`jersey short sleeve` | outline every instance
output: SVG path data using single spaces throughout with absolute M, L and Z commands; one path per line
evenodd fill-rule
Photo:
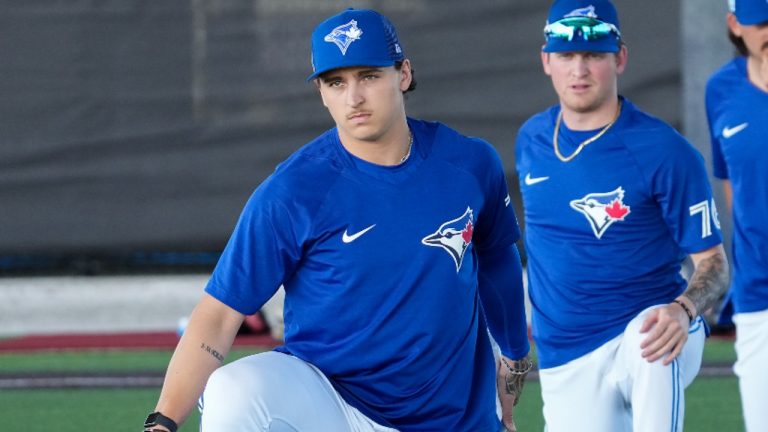
M 296 209 L 289 209 L 280 192 L 280 186 L 275 182 L 274 173 L 252 194 L 240 216 L 239 220 L 229 241 L 223 252 L 206 288 L 206 292 L 236 310 L 247 315 L 255 313 L 274 293 L 282 282 L 292 273 L 297 263 L 301 258 L 301 246 L 308 234 L 309 223 L 306 212 Z
M 670 131 L 666 141 L 658 144 L 668 146 L 668 151 L 655 172 L 650 173 L 653 193 L 661 207 L 663 216 L 675 242 L 687 253 L 699 252 L 721 243 L 720 225 L 707 174 L 701 154 L 676 132 Z

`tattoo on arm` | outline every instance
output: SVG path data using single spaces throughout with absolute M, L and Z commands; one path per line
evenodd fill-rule
M 717 253 L 701 260 L 696 267 L 690 279 L 687 290 L 682 294 L 692 301 L 696 308 L 696 311 L 700 314 L 713 305 L 720 298 L 727 288 L 729 278 L 728 271 L 728 263 L 723 253 Z
M 206 352 L 210 354 L 215 358 L 222 364 L 224 360 L 224 356 L 220 353 L 205 343 L 202 343 L 200 348 Z
M 500 372 L 505 371 L 504 378 L 504 390 L 506 394 L 513 397 L 513 406 L 518 404 L 523 388 L 526 376 L 532 368 L 533 364 L 527 354 L 523 359 L 507 362 L 504 357 L 499 358 L 501 363 Z
M 517 405 L 524 386 L 524 381 L 527 374 L 517 374 L 507 373 L 505 376 L 505 390 L 508 395 L 513 395 L 514 399 L 513 405 Z

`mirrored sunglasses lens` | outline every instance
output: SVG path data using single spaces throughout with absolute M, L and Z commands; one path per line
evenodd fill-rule
M 567 26 L 558 21 L 554 23 L 547 25 L 544 30 L 545 34 L 547 38 L 553 37 L 559 39 L 572 40 L 575 32 L 575 27 Z
M 617 28 L 611 24 L 590 18 L 567 18 L 547 25 L 544 30 L 546 38 L 564 39 L 570 41 L 575 37 L 580 37 L 587 41 L 595 40 L 613 34 L 620 38 L 620 34 Z

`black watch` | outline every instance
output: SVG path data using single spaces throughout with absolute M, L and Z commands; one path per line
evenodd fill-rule
M 170 418 L 165 416 L 159 412 L 151 412 L 147 417 L 144 424 L 144 432 L 155 426 L 163 426 L 167 428 L 170 432 L 177 432 L 178 426 L 176 422 Z

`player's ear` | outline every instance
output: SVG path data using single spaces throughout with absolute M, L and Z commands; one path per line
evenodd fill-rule
M 625 69 L 627 64 L 628 58 L 628 50 L 627 45 L 621 44 L 620 49 L 615 55 L 616 63 L 616 68 L 617 74 L 621 74 Z
M 540 55 L 543 68 L 544 71 L 547 76 L 551 75 L 551 69 L 549 63 L 550 57 L 550 53 L 545 52 L 541 51 Z
M 741 26 L 736 17 L 734 13 L 730 12 L 727 14 L 726 21 L 729 29 L 735 36 L 740 37 L 742 32 Z
M 401 93 L 407 91 L 411 84 L 413 78 L 412 73 L 411 64 L 409 59 L 404 59 L 399 70 L 400 76 L 400 80 L 399 84 Z

